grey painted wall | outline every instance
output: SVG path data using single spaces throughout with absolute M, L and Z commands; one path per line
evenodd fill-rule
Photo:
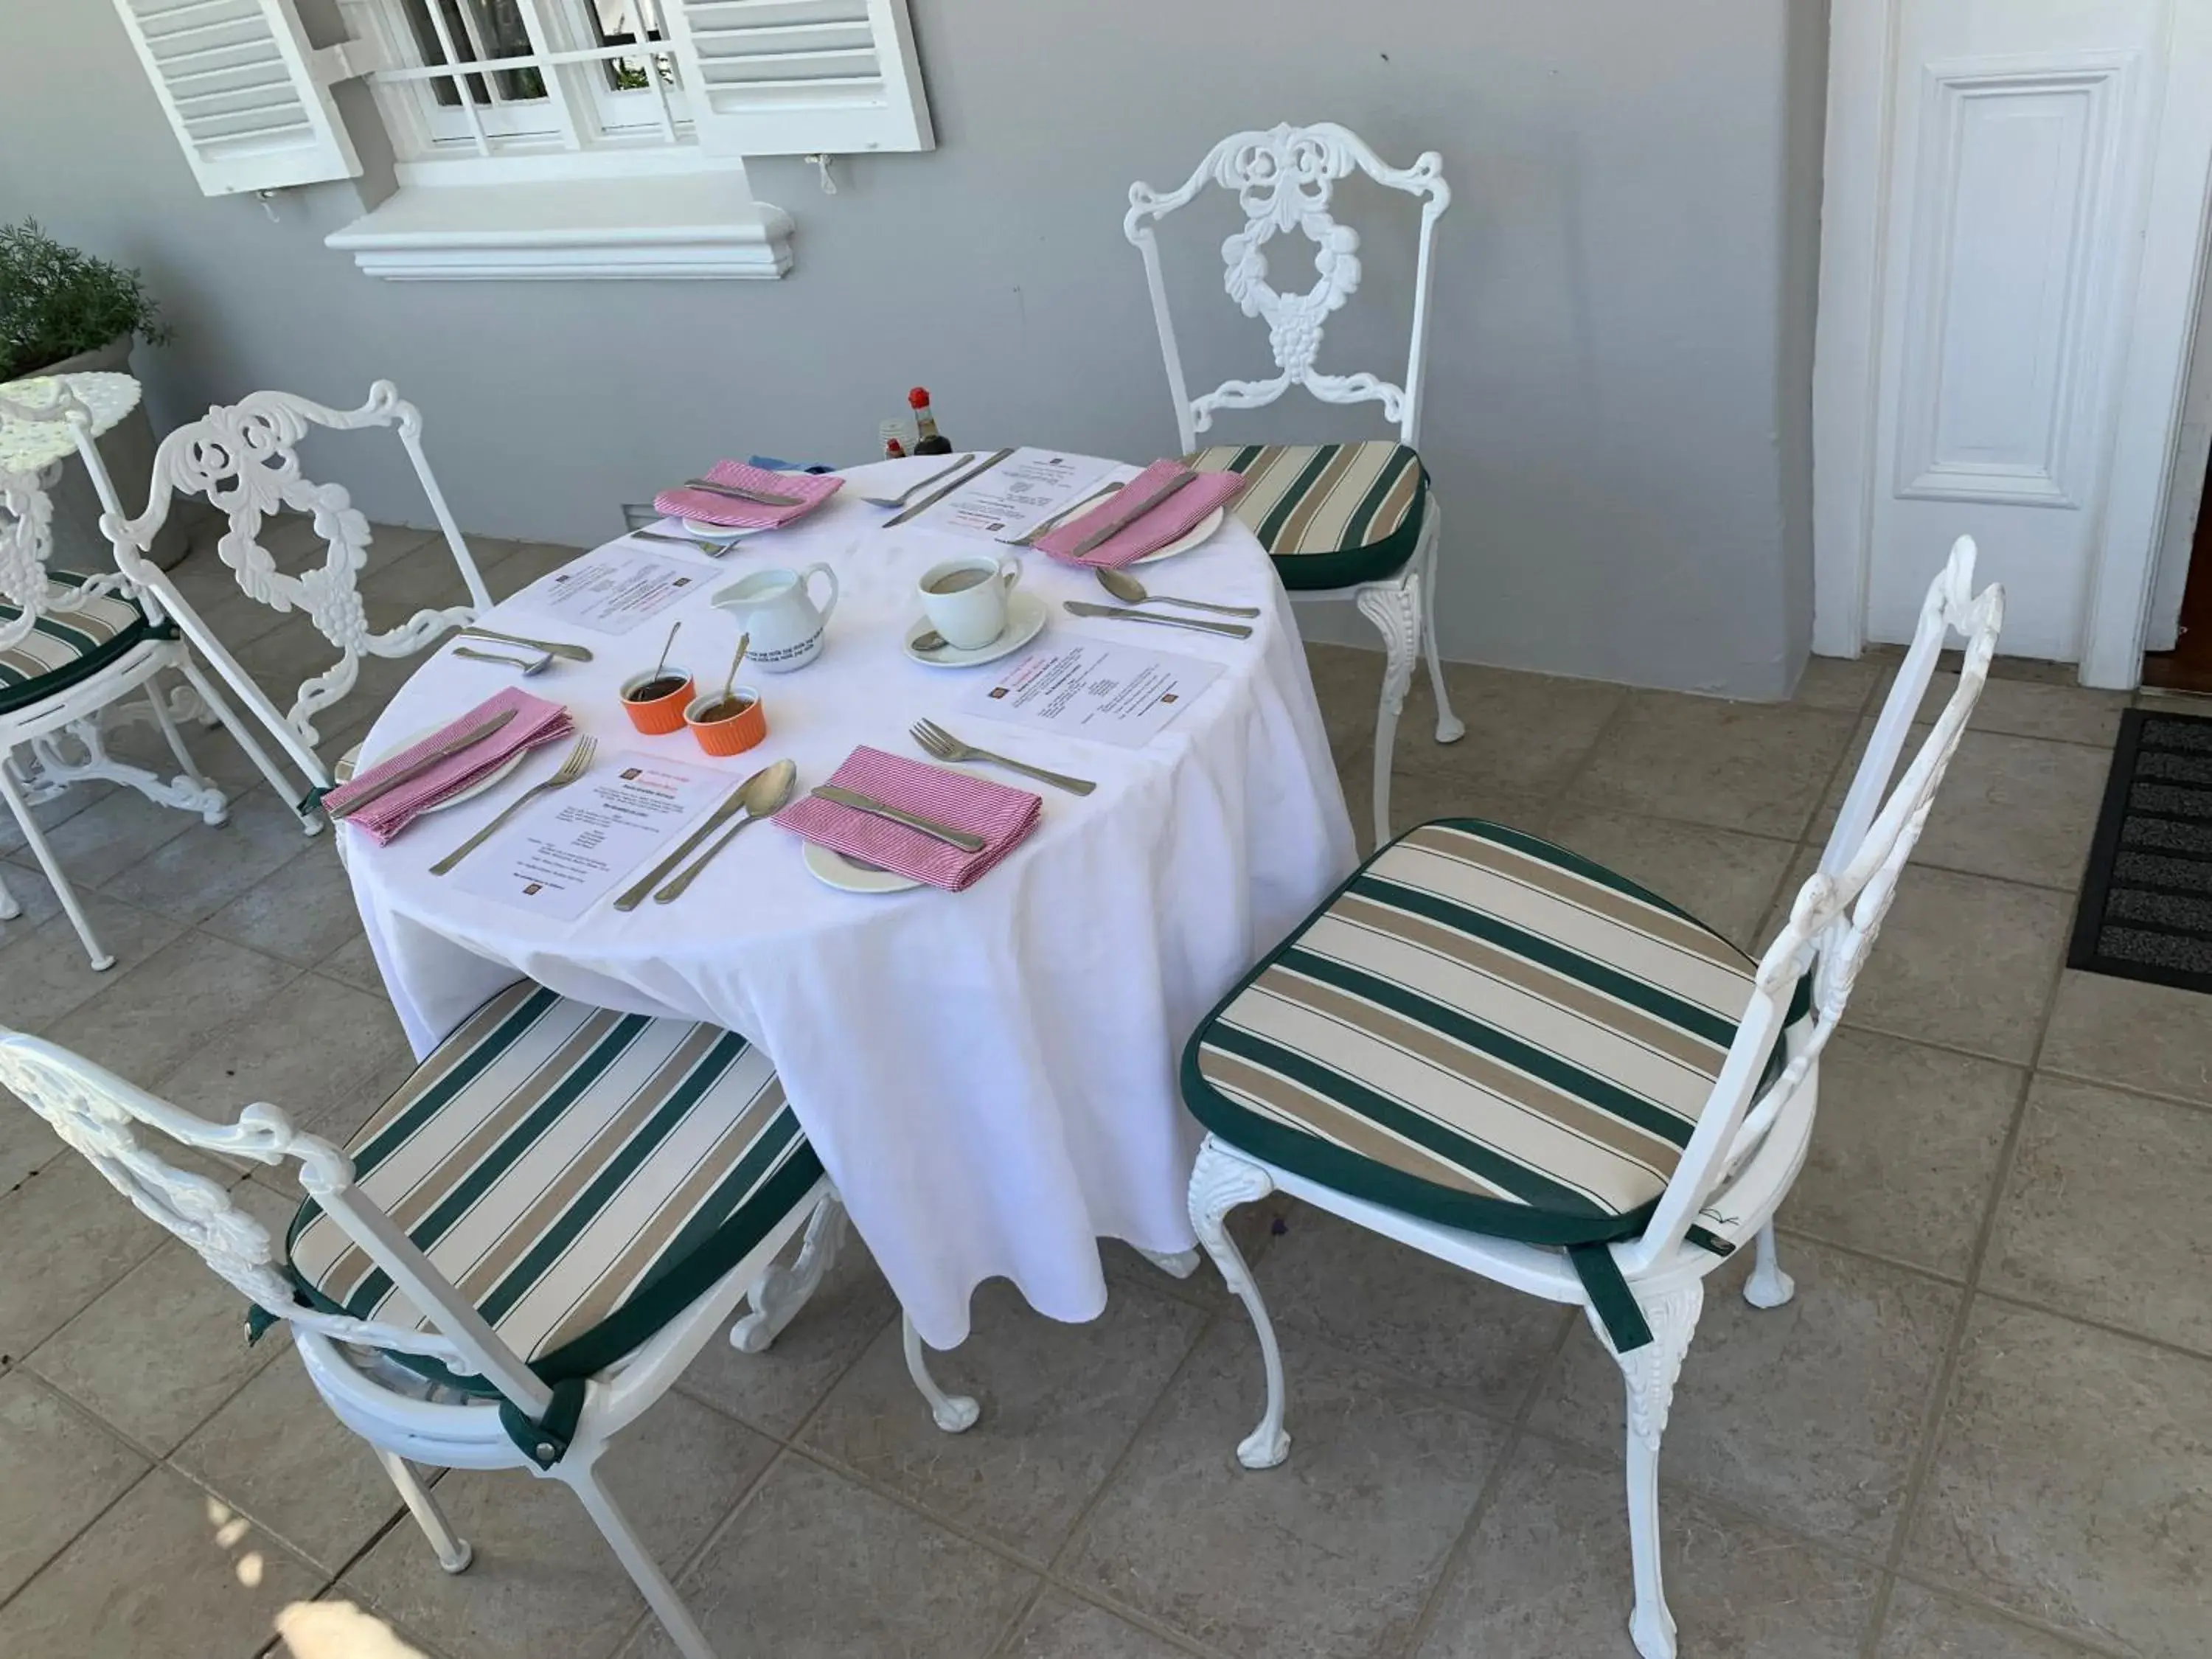
M 781 283 L 390 283 L 364 276 L 321 238 L 362 210 L 354 185 L 288 192 L 273 223 L 254 201 L 201 198 L 109 8 L 93 0 L 8 0 L 0 17 L 0 218 L 31 213 L 86 247 L 144 267 L 179 328 L 173 346 L 137 355 L 158 422 L 270 385 L 344 404 L 386 375 L 425 410 L 432 456 L 464 526 L 486 534 L 592 542 L 613 531 L 617 504 L 720 455 L 759 451 L 842 462 L 866 458 L 908 384 L 927 382 L 957 443 L 1033 441 L 1146 459 L 1176 442 L 1137 257 L 1119 231 L 1128 180 L 1177 181 L 1223 131 L 1285 119 L 1341 119 L 1395 161 L 1439 149 L 1456 199 L 1441 230 L 1425 450 L 1447 510 L 1442 635 L 1451 658 L 1760 698 L 1787 694 L 1809 638 L 1809 383 L 1824 1 L 1369 0 L 1357 7 L 1274 0 L 1134 0 L 1083 9 L 1025 0 L 914 0 L 939 150 L 841 163 L 841 194 L 825 198 L 799 161 L 756 163 L 755 190 L 798 218 L 797 270 Z M 1395 368 L 1402 352 L 1413 216 L 1403 199 L 1370 187 L 1341 198 L 1366 233 L 1366 285 L 1333 330 L 1323 367 Z M 1264 334 L 1220 295 L 1217 248 L 1228 216 L 1170 220 L 1166 241 L 1194 377 L 1266 367 Z M 423 519 L 404 472 L 349 446 L 328 463 L 374 517 Z M 1226 437 L 1341 434 L 1346 416 L 1302 400 L 1220 426 Z M 1371 643 L 1357 616 L 1325 613 L 1314 631 Z

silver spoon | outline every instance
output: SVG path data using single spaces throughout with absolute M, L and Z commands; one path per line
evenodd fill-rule
M 708 714 L 729 703 L 732 693 L 736 674 L 749 652 L 750 635 L 749 631 L 741 634 L 724 685 L 714 703 L 708 706 Z
M 456 646 L 453 654 L 458 657 L 514 667 L 526 678 L 542 672 L 549 666 L 552 659 L 549 653 L 528 659 L 477 650 L 464 646 Z
M 1129 605 L 1141 605 L 1148 601 L 1176 605 L 1239 617 L 1256 618 L 1263 614 L 1260 608 L 1224 605 L 1150 592 L 1137 578 L 1123 569 L 1099 567 L 1095 569 L 1099 582 L 1112 596 Z
M 748 778 L 738 789 L 744 815 L 698 856 L 695 862 L 653 894 L 654 902 L 665 904 L 676 899 L 739 831 L 756 820 L 773 815 L 788 803 L 796 788 L 798 774 L 795 763 L 787 758 L 772 763 Z

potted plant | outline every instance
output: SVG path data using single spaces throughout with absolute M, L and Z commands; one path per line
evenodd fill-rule
M 37 374 L 100 371 L 125 372 L 134 342 L 162 344 L 171 335 L 139 272 L 83 253 L 51 237 L 32 219 L 0 227 L 0 384 Z M 97 525 L 100 508 L 80 462 L 71 461 L 54 492 L 54 562 L 62 568 L 93 571 L 108 566 L 112 557 Z M 148 494 L 155 442 L 143 404 L 100 441 L 100 452 L 128 513 L 142 509 Z M 156 562 L 167 567 L 183 556 L 187 544 L 184 525 L 173 519 L 151 550 Z

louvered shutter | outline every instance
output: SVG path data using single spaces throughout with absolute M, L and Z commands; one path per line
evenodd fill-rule
M 906 0 L 663 0 L 688 101 L 702 149 L 713 154 L 756 155 L 929 149 L 933 143 Z
M 355 177 L 362 170 L 329 92 L 330 82 L 362 71 L 342 48 L 311 48 L 290 0 L 113 0 L 119 15 L 204 192 L 212 196 Z

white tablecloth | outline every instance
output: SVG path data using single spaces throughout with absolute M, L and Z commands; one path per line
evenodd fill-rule
M 1207 545 L 1140 572 L 1158 589 L 1264 608 L 1250 641 L 1066 616 L 1060 599 L 1104 597 L 1090 575 L 1027 554 L 1023 584 L 1053 602 L 1050 626 L 1222 661 L 1227 671 L 1144 749 L 1053 738 L 951 712 L 980 670 L 934 671 L 904 656 L 917 574 L 937 560 L 982 544 L 907 526 L 885 531 L 859 489 L 899 487 L 933 459 L 861 467 L 836 503 L 797 526 L 744 543 L 684 605 L 677 659 L 704 677 L 726 664 L 738 629 L 710 593 L 753 569 L 828 561 L 844 588 L 821 658 L 794 674 L 759 677 L 771 734 L 757 750 L 716 764 L 737 777 L 787 755 L 806 786 L 822 781 L 857 743 L 914 754 L 905 728 L 926 715 L 985 747 L 1098 781 L 1086 799 L 1042 787 L 1044 817 L 1032 838 L 971 890 L 866 896 L 830 890 L 805 872 L 797 838 L 769 823 L 746 830 L 679 902 L 619 915 L 604 903 L 569 926 L 459 892 L 426 868 L 556 761 L 535 757 L 514 784 L 439 813 L 382 849 L 344 827 L 353 887 L 381 971 L 418 1054 L 517 974 L 619 1012 L 710 1019 L 763 1044 L 857 1226 L 927 1341 L 943 1348 L 964 1340 L 973 1287 L 1003 1274 L 1047 1316 L 1084 1322 L 1105 1306 L 1097 1237 L 1170 1253 L 1193 1245 L 1183 1196 L 1198 1131 L 1180 1104 L 1175 1073 L 1182 1044 L 1228 986 L 1350 871 L 1354 842 L 1289 605 L 1255 538 L 1232 517 Z M 689 733 L 640 738 L 617 707 L 617 684 L 650 663 L 666 628 L 657 619 L 617 640 L 562 629 L 531 611 L 526 592 L 498 607 L 489 626 L 592 646 L 593 664 L 558 664 L 529 687 L 566 703 L 606 756 L 630 748 L 704 760 Z M 365 747 L 371 757 L 511 683 L 511 671 L 453 658 L 446 646 L 395 696 Z

